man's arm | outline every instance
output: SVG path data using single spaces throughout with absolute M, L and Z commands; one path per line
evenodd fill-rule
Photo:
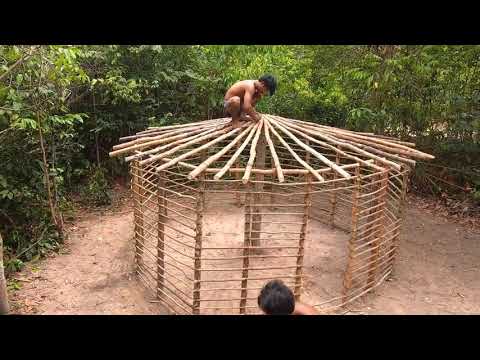
M 317 315 L 319 314 L 317 310 L 313 307 L 299 302 L 297 301 L 295 304 L 295 308 L 293 314 L 294 315 Z
M 255 110 L 254 106 L 252 104 L 252 93 L 248 91 L 245 91 L 244 98 L 243 107 L 243 111 L 256 121 L 259 121 L 261 117 Z

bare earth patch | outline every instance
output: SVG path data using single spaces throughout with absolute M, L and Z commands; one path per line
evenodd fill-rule
M 21 313 L 48 314 L 166 314 L 165 310 L 158 304 L 149 302 L 152 298 L 135 278 L 133 270 L 133 222 L 133 213 L 124 205 L 120 212 L 101 214 L 89 214 L 70 228 L 70 235 L 60 254 L 35 264 L 30 264 L 17 278 L 21 278 L 22 289 L 12 294 L 14 306 Z
M 406 217 L 402 230 L 399 256 L 396 261 L 393 279 L 380 287 L 375 294 L 368 295 L 362 302 L 361 310 L 369 314 L 480 314 L 480 266 L 478 260 L 480 256 L 480 233 L 470 227 L 463 226 L 444 217 L 434 215 L 417 206 L 415 202 L 407 205 Z
M 20 290 L 12 291 L 10 295 L 14 312 L 22 314 L 165 314 L 169 313 L 160 304 L 150 302 L 153 298 L 136 279 L 133 270 L 133 214 L 128 205 L 122 204 L 115 211 L 90 212 L 70 227 L 70 236 L 60 253 L 35 264 L 30 264 L 20 273 L 15 276 L 21 286 Z M 480 269 L 478 261 L 480 257 L 480 235 L 478 231 L 427 212 L 415 203 L 408 203 L 406 211 L 406 218 L 403 226 L 399 252 L 393 277 L 371 294 L 349 306 L 344 313 L 355 314 L 480 314 Z M 309 292 L 309 287 L 314 285 L 315 291 L 329 285 L 321 273 L 321 267 L 309 262 L 304 265 L 314 268 L 318 274 L 314 282 L 307 284 L 305 302 L 316 297 Z M 320 259 L 338 252 L 325 251 L 317 255 Z

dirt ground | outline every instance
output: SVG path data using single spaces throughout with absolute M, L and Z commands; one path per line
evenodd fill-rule
M 11 291 L 10 296 L 14 312 L 22 314 L 164 314 L 169 313 L 160 304 L 153 302 L 152 296 L 136 279 L 133 273 L 133 214 L 126 204 L 113 210 L 87 213 L 69 225 L 70 236 L 60 253 L 36 263 L 31 263 L 14 278 L 20 289 Z M 433 215 L 409 201 L 401 237 L 400 248 L 393 277 L 374 292 L 349 306 L 347 314 L 476 314 L 480 313 L 480 239 L 480 233 L 439 216 Z M 316 277 L 306 283 L 305 301 L 315 301 L 324 292 L 328 293 L 330 284 L 340 284 L 341 280 L 316 266 L 317 259 L 327 262 L 335 257 L 336 251 L 332 243 L 337 238 L 343 240 L 344 234 L 336 231 L 321 239 L 325 246 L 316 250 L 316 256 L 305 260 L 305 266 L 315 270 Z M 321 231 L 312 227 L 311 231 Z
M 200 306 L 202 314 L 239 314 L 242 281 L 244 228 L 245 208 L 241 206 L 229 195 L 215 193 L 215 196 L 207 196 L 202 225 L 203 230 L 202 247 L 201 302 Z M 295 285 L 294 277 L 297 265 L 298 245 L 303 215 L 297 204 L 277 204 L 273 206 L 261 206 L 262 219 L 261 232 L 261 251 L 252 253 L 249 259 L 249 267 L 245 307 L 247 315 L 260 313 L 257 303 L 258 293 L 268 279 L 281 278 L 292 290 Z M 346 250 L 349 237 L 345 231 L 337 230 L 316 221 L 310 221 L 305 242 L 302 300 L 314 305 L 320 304 L 341 296 L 343 276 L 347 261 Z M 166 287 L 173 291 L 167 291 L 167 295 L 176 297 L 169 300 L 177 302 L 177 311 L 182 311 L 183 302 L 191 303 L 191 299 L 184 295 L 192 292 L 194 275 L 192 260 L 184 255 L 193 256 L 194 238 L 187 236 L 189 230 L 168 218 L 165 229 L 165 265 Z M 156 233 L 145 232 L 144 252 L 145 280 L 150 287 L 155 288 L 157 278 L 148 276 L 149 271 L 155 275 L 157 260 L 157 247 Z M 144 226 L 148 222 L 152 228 L 156 230 L 157 224 L 151 225 L 152 213 L 145 217 Z M 174 265 L 169 263 L 173 257 L 178 262 Z M 319 309 L 331 308 L 332 302 Z M 186 234 L 178 233 L 178 228 Z M 177 206 L 174 211 L 181 212 Z M 190 244 L 189 248 L 181 244 Z
M 16 278 L 21 289 L 10 293 L 14 312 L 24 314 L 161 314 L 166 312 L 159 304 L 148 302 L 152 298 L 133 276 L 133 242 L 129 240 L 133 237 L 133 214 L 128 207 L 124 206 L 118 212 L 90 213 L 77 220 L 75 224 L 69 226 L 69 237 L 60 253 L 34 264 L 29 264 Z

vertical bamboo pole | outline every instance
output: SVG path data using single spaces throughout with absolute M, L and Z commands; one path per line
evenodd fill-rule
M 245 314 L 247 300 L 246 300 L 248 292 L 247 288 L 248 282 L 249 264 L 249 260 L 251 243 L 250 238 L 252 226 L 251 201 L 251 184 L 249 181 L 245 186 L 246 190 L 245 199 L 244 211 L 245 215 L 244 224 L 244 241 L 242 274 L 241 289 L 240 314 Z
M 268 201 L 270 205 L 272 202 L 272 197 L 271 193 L 273 192 L 273 182 L 275 181 L 276 173 L 276 167 L 275 169 L 273 158 L 270 156 L 266 162 L 269 165 L 265 165 L 267 166 L 269 170 L 273 170 L 271 174 L 267 176 L 267 182 L 268 180 L 272 183 L 267 185 L 266 186 L 266 191 L 270 192 L 270 195 L 268 195 L 268 200 L 267 199 L 267 195 L 264 195 L 265 199 L 265 203 Z
M 372 208 L 369 210 L 367 215 L 370 215 L 378 211 L 379 209 L 374 207 L 381 203 L 381 193 L 376 193 L 378 194 L 373 195 L 373 198 L 369 205 Z M 380 229 L 377 222 L 374 222 L 368 226 L 365 233 L 364 238 L 370 238 L 373 233 L 379 233 Z M 382 174 L 378 174 L 372 178 L 372 181 L 377 182 L 377 183 L 373 185 L 371 191 L 374 191 L 382 188 L 383 184 L 382 179 Z M 373 220 L 370 216 L 368 221 L 374 221 Z M 375 245 L 369 245 L 372 247 Z M 378 165 L 378 163 L 375 164 Z
M 275 186 L 272 184 L 275 182 L 275 178 L 277 175 L 275 171 L 272 175 L 272 181 L 270 197 L 270 203 L 271 205 L 275 203 L 275 197 L 274 192 Z M 270 158 L 270 166 L 271 168 L 276 170 L 274 163 L 274 160 L 272 155 Z M 271 140 L 273 144 L 274 147 L 275 145 L 276 138 L 272 136 Z
M 369 268 L 367 284 L 372 284 L 369 286 L 374 286 L 374 282 L 376 274 L 378 271 L 378 260 L 380 249 L 380 244 L 384 241 L 385 225 L 385 205 L 384 205 L 381 212 L 377 215 L 382 223 L 379 228 L 378 235 L 374 237 L 374 240 L 372 244 L 371 259 Z M 389 172 L 388 170 L 381 174 L 381 178 L 380 187 L 385 187 L 379 194 L 377 202 L 379 204 L 385 201 L 388 189 L 388 180 Z
M 353 193 L 352 214 L 352 225 L 351 234 L 348 245 L 348 256 L 346 269 L 344 277 L 344 285 L 343 294 L 342 305 L 347 301 L 348 293 L 352 285 L 352 273 L 354 252 L 354 248 L 357 237 L 358 217 L 358 209 L 359 197 L 361 193 L 361 186 L 360 165 L 355 170 L 355 176 L 354 180 L 355 188 Z
M 367 241 L 374 240 L 378 237 L 380 230 L 378 226 L 378 213 L 375 218 L 370 215 L 374 213 L 379 210 L 376 206 L 380 203 L 381 193 L 377 193 L 373 195 L 372 194 L 372 198 L 366 198 L 365 201 L 369 201 L 368 205 L 371 209 L 365 214 L 367 217 L 367 222 L 371 222 L 371 224 L 366 226 L 364 235 L 361 237 L 367 239 Z M 364 188 L 365 192 L 373 192 L 379 190 L 382 186 L 382 181 L 381 183 L 382 175 L 378 174 L 371 178 L 371 182 L 376 182 L 376 184 L 364 184 Z M 371 249 L 373 254 L 373 248 L 376 244 L 376 240 L 367 245 Z M 366 265 L 374 263 L 371 257 L 369 257 L 364 261 L 366 261 Z M 370 277 L 366 284 L 370 284 Z
M 158 205 L 158 214 L 157 247 L 157 298 L 160 298 L 164 288 L 164 244 L 165 238 L 164 233 L 165 229 L 164 224 L 166 222 L 165 213 L 166 204 L 165 199 L 165 190 L 164 192 L 165 183 L 161 172 L 158 177 L 157 195 Z
M 193 314 L 198 315 L 200 312 L 200 296 L 201 264 L 202 242 L 202 234 L 203 216 L 205 200 L 205 192 L 204 194 L 205 186 L 205 175 L 203 171 L 199 176 L 198 180 L 199 184 L 196 203 L 196 230 L 195 241 L 194 280 L 193 305 L 192 310 Z
M 311 193 L 312 189 L 311 178 L 311 174 L 309 173 L 305 175 L 306 185 L 305 185 L 304 208 L 304 213 L 301 228 L 299 242 L 299 247 L 297 255 L 296 267 L 295 276 L 296 274 L 295 283 L 294 293 L 296 301 L 300 299 L 300 298 L 303 281 L 302 275 L 303 271 L 304 249 L 306 236 L 308 229 L 308 220 L 310 215 L 311 201 Z
M 403 169 L 402 180 L 402 193 L 400 203 L 399 205 L 400 209 L 399 216 L 400 221 L 399 224 L 402 224 L 404 222 L 405 210 L 406 197 L 408 185 L 408 178 L 409 172 L 407 169 Z M 388 267 L 393 266 L 395 260 L 396 252 L 398 248 L 398 243 L 400 231 L 399 227 L 397 236 L 392 239 L 392 243 L 390 249 L 392 251 L 391 258 L 388 262 Z
M 142 263 L 143 252 L 144 242 L 144 226 L 143 215 L 144 217 L 143 208 L 143 197 L 144 193 L 143 184 L 143 172 L 138 160 L 133 163 L 133 182 L 132 186 L 133 188 L 135 208 L 134 209 L 134 224 L 136 244 L 136 261 L 137 267 L 140 267 Z
M 337 199 L 337 194 L 335 190 L 331 192 L 330 203 L 331 201 L 330 221 L 332 228 L 335 226 L 334 222 L 336 209 Z M 336 164 L 340 166 L 340 156 L 338 152 L 336 155 Z M 333 171 L 333 179 L 336 180 L 338 176 L 336 171 Z M 337 187 L 337 183 L 335 182 L 334 181 L 332 185 L 334 189 Z
M 262 203 L 263 183 L 255 182 L 255 193 L 253 197 L 254 206 L 253 211 L 254 214 L 253 219 L 251 239 L 252 245 L 254 247 L 260 247 L 260 239 L 261 223 L 262 219 L 261 212 L 256 205 Z M 262 133 L 257 144 L 257 155 L 255 163 L 257 168 L 261 169 L 265 169 L 265 162 L 266 146 L 265 137 Z M 264 174 L 255 173 L 255 181 L 264 181 Z M 264 131 L 262 128 L 262 132 Z
M 163 214 L 166 218 L 168 215 L 168 200 L 167 202 L 168 196 L 168 192 L 164 190 L 162 191 L 163 201 L 164 199 L 163 205 L 164 203 L 163 210 Z M 162 185 L 163 188 L 167 188 L 168 186 L 168 173 L 164 171 L 160 173 L 161 175 L 164 179 L 162 179 L 163 184 Z
M 236 185 L 235 187 L 237 191 L 235 195 L 236 199 L 236 204 L 239 208 L 241 205 L 241 196 L 240 191 L 242 184 L 240 181 L 241 179 L 241 173 L 237 172 L 235 172 L 235 178 L 237 181 Z M 241 166 L 240 157 L 241 159 L 241 153 L 237 158 L 235 165 L 236 168 L 240 168 Z M 237 146 L 237 151 L 241 145 L 240 141 Z

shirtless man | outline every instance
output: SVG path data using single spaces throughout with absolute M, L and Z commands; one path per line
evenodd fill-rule
M 261 310 L 267 315 L 317 315 L 319 314 L 316 309 L 311 306 L 296 301 L 292 291 L 280 280 L 272 280 L 265 285 L 258 296 L 258 304 Z
M 271 75 L 263 75 L 259 80 L 245 80 L 235 83 L 227 92 L 224 98 L 224 110 L 225 114 L 232 117 L 231 125 L 234 127 L 239 127 L 241 121 L 246 121 L 250 120 L 259 121 L 261 116 L 256 112 L 255 107 L 256 103 L 268 92 L 271 97 L 275 93 L 277 84 L 275 77 Z

